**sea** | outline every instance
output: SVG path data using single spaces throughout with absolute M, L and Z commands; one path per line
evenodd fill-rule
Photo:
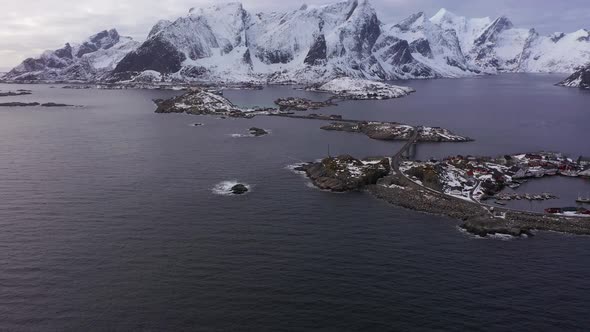
M 590 324 L 590 237 L 544 232 L 528 238 L 493 237 L 479 238 L 460 231 L 458 220 L 404 209 L 377 199 L 367 193 L 334 194 L 313 188 L 305 177 L 293 171 L 293 165 L 343 153 L 359 157 L 394 155 L 402 143 L 373 140 L 361 134 L 322 131 L 323 121 L 269 117 L 234 119 L 178 114 L 156 114 L 153 99 L 175 96 L 181 91 L 143 90 L 64 89 L 60 84 L 19 85 L 0 84 L 0 91 L 32 90 L 32 95 L 0 98 L 0 102 L 18 101 L 67 103 L 78 107 L 0 107 L 0 330 L 15 331 L 441 331 L 586 330 Z M 440 126 L 476 140 L 468 143 L 434 143 L 417 145 L 418 160 L 458 155 L 496 156 L 543 150 L 561 152 L 571 157 L 590 156 L 590 92 L 554 86 L 563 75 L 506 74 L 459 79 L 421 80 L 393 82 L 415 88 L 417 92 L 405 98 L 382 101 L 350 101 L 314 112 L 367 120 L 395 121 L 415 125 Z M 578 194 L 590 192 L 590 180 L 555 177 L 531 181 L 521 187 L 522 192 L 547 191 L 559 196 L 558 201 L 521 202 L 519 208 L 537 210 L 553 205 L 572 206 Z M 268 86 L 261 90 L 226 90 L 223 95 L 241 107 L 271 106 L 278 97 L 296 96 L 319 100 L 327 99 L 325 94 L 298 90 L 291 86 Z M 237 183 L 246 184 L 251 190 L 244 196 L 227 195 L 227 189 Z M 263 137 L 249 137 L 249 127 L 265 128 L 270 134 Z

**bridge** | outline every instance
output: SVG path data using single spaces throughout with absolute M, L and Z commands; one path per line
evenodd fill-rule
M 391 166 L 392 170 L 396 173 L 402 173 L 399 170 L 399 163 L 402 158 L 412 156 L 412 151 L 414 151 L 413 154 L 415 154 L 415 146 L 417 142 L 419 133 L 419 128 L 414 127 L 410 136 L 407 141 L 400 149 L 392 158 Z

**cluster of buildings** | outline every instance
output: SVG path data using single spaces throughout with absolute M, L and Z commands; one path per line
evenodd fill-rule
M 441 189 L 447 194 L 461 198 L 479 201 L 487 198 L 496 197 L 505 187 L 517 188 L 525 179 L 559 175 L 574 177 L 590 176 L 590 158 L 581 157 L 575 160 L 558 153 L 543 152 L 539 153 L 532 153 L 502 156 L 497 158 L 469 156 L 457 156 L 449 157 L 441 161 L 432 160 L 427 162 L 407 162 L 402 166 L 407 175 L 413 174 L 415 181 L 425 181 L 415 176 L 415 174 L 425 174 L 424 169 L 436 174 L 438 183 L 432 183 L 432 177 L 430 177 L 430 184 Z M 416 168 L 421 168 L 421 172 L 415 172 Z

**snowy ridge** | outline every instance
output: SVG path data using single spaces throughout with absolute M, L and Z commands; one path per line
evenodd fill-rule
M 500 72 L 572 72 L 581 65 L 590 62 L 590 32 L 582 29 L 568 34 L 563 33 L 541 36 L 533 29 L 516 28 L 505 15 L 498 18 L 466 18 L 442 9 L 429 19 L 421 11 L 396 24 L 382 23 L 368 0 L 348 0 L 320 6 L 304 6 L 287 12 L 250 13 L 239 3 L 229 3 L 193 8 L 184 16 L 172 21 L 161 20 L 150 30 L 146 40 L 140 45 L 111 31 L 102 32 L 81 44 L 46 53 L 37 59 L 28 59 L 8 74 L 7 79 L 28 80 L 62 79 L 67 80 L 152 81 L 291 83 L 323 83 L 342 76 L 363 79 L 380 80 L 423 78 L 458 77 Z
M 102 31 L 90 37 L 85 41 L 79 44 L 66 44 L 63 48 L 52 51 L 45 51 L 39 58 L 29 58 L 6 74 L 3 78 L 13 80 L 74 81 L 93 81 L 99 79 L 101 75 L 113 70 L 119 62 L 130 52 L 141 44 L 128 37 L 120 36 L 116 29 Z

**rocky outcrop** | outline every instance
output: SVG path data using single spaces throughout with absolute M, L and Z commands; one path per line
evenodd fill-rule
M 465 223 L 463 223 L 460 227 L 472 234 L 484 237 L 491 235 L 507 235 L 515 237 L 519 237 L 524 235 L 529 236 L 533 235 L 529 228 L 514 225 L 505 219 L 498 218 L 482 217 L 481 216 L 468 219 Z
M 568 87 L 576 87 L 582 89 L 590 89 L 590 63 L 588 65 L 581 67 L 575 72 L 563 81 L 557 85 Z
M 157 36 L 148 40 L 136 50 L 126 55 L 118 64 L 114 71 L 114 74 L 126 72 L 135 72 L 147 70 L 153 70 L 162 73 L 174 73 L 182 68 L 182 63 L 186 58 L 185 54 L 178 51 L 174 45 L 160 36 Z
M 235 184 L 230 190 L 232 194 L 237 195 L 242 195 L 248 192 L 250 190 L 243 184 Z
M 304 60 L 305 64 L 314 66 L 317 65 L 322 65 L 326 63 L 327 59 L 327 47 L 325 37 L 323 34 L 319 34 L 310 49 Z
M 260 128 L 254 127 L 253 127 L 249 129 L 250 134 L 253 136 L 258 137 L 268 135 L 268 132 L 265 130 Z
M 305 172 L 317 188 L 337 192 L 358 191 L 367 185 L 374 184 L 381 178 L 388 175 L 390 171 L 390 166 L 389 159 L 375 159 L 359 160 L 347 155 L 340 155 L 342 156 L 325 158 L 320 162 L 305 164 L 297 168 L 296 170 Z

